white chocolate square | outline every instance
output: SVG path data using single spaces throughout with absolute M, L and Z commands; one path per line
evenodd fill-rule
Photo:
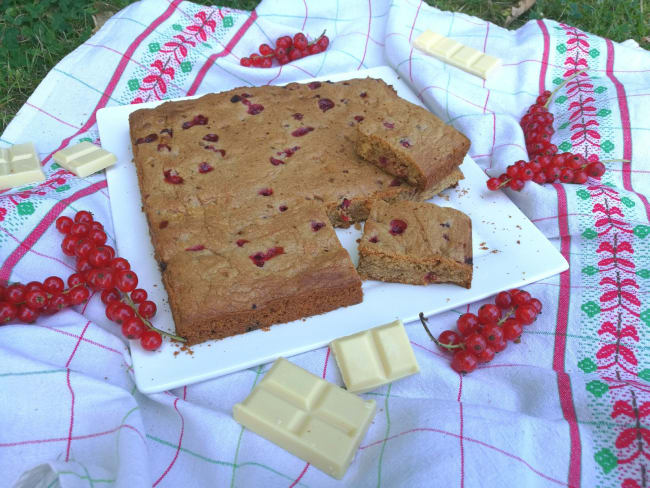
M 281 357 L 274 364 L 247 398 L 233 407 L 233 418 L 245 427 L 276 444 L 328 474 L 338 479 L 344 476 L 375 414 L 376 405 L 374 400 L 364 400 L 312 374 Z
M 470 47 L 431 31 L 427 30 L 418 36 L 413 43 L 416 48 L 425 53 L 433 56 L 444 62 L 457 67 L 467 72 L 486 79 L 501 65 L 501 59 L 488 55 Z
M 40 160 L 32 143 L 16 144 L 8 148 L 0 148 L 0 189 L 5 189 L 17 187 L 30 183 L 44 181 L 46 178 L 41 166 Z
M 117 159 L 115 155 L 87 141 L 85 141 L 57 152 L 53 156 L 54 161 L 67 170 L 82 178 L 90 175 L 114 164 Z
M 335 357 L 348 391 L 356 393 L 363 393 L 377 388 L 388 383 L 416 373 L 420 370 L 404 327 L 400 319 L 391 323 L 348 336 L 337 339 L 329 345 Z

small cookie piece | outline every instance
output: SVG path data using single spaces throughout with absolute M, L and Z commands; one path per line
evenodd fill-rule
M 418 36 L 414 41 L 414 46 L 418 49 L 447 63 L 457 67 L 471 74 L 487 79 L 495 70 L 501 66 L 501 59 L 488 55 L 470 47 L 431 31 L 427 30 Z
M 437 185 L 461 164 L 471 142 L 460 132 L 443 122 L 430 112 L 416 105 L 404 102 L 399 110 L 384 111 L 383 116 L 370 118 L 357 125 L 356 153 L 384 171 L 404 179 L 421 190 L 429 189 Z
M 357 270 L 362 279 L 367 279 L 423 285 L 434 283 L 454 283 L 467 288 L 471 287 L 473 267 L 471 219 L 460 211 L 427 203 L 420 203 L 404 201 L 389 204 L 380 201 L 373 204 L 359 247 L 360 260 Z
M 115 155 L 87 141 L 85 141 L 57 152 L 53 156 L 54 161 L 64 168 L 73 173 L 77 176 L 83 178 L 108 167 L 115 163 L 117 159 Z
M 0 148 L 0 189 L 7 189 L 16 187 L 35 182 L 44 181 L 46 178 L 41 166 L 40 160 L 34 146 L 32 142 L 14 145 L 8 148 Z

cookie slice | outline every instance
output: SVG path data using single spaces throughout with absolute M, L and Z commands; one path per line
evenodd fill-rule
M 360 260 L 357 270 L 362 279 L 366 279 L 422 285 L 434 283 L 454 283 L 467 288 L 471 287 L 473 267 L 471 218 L 458 210 L 442 207 L 429 203 L 402 201 L 391 204 L 378 200 L 372 206 L 359 247 Z
M 356 151 L 358 155 L 388 173 L 404 179 L 412 185 L 422 190 L 428 189 L 436 185 L 460 165 L 470 146 L 470 141 L 460 132 L 443 122 L 427 110 L 405 101 L 390 111 L 386 106 L 385 114 L 364 120 L 357 127 Z

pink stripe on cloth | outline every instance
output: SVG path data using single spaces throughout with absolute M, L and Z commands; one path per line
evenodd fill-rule
M 364 61 L 367 53 L 367 49 L 370 35 L 372 15 L 372 4 L 371 0 L 368 0 L 368 10 L 369 8 L 368 17 L 368 25 L 366 37 L 364 50 L 362 58 L 357 69 L 358 71 L 362 66 Z
M 126 428 L 132 430 L 137 433 L 143 442 L 146 443 L 145 439 L 141 432 L 139 431 L 133 426 L 129 424 L 122 424 L 111 430 L 101 432 L 77 436 L 72 436 L 70 440 L 82 440 L 100 437 L 105 435 L 114 433 L 123 428 Z M 0 443 L 0 447 L 14 447 L 26 445 L 67 441 L 69 437 L 61 437 L 59 438 L 40 439 L 5 443 Z
M 617 96 L 619 104 L 619 111 L 621 115 L 621 122 L 623 134 L 623 159 L 631 162 L 627 163 L 622 163 L 622 177 L 624 188 L 629 191 L 634 191 L 631 180 L 632 158 L 632 141 L 630 123 L 630 115 L 624 86 L 620 82 L 616 77 L 613 71 L 615 54 L 612 40 L 606 39 L 607 51 L 607 58 L 606 73 L 608 77 L 616 87 Z M 648 219 L 650 219 L 650 205 L 646 196 L 640 193 L 635 192 L 644 205 Z
M 566 344 L 569 316 L 570 294 L 570 268 L 560 274 L 560 285 L 557 320 L 556 325 L 553 364 L 553 368 L 558 374 L 558 389 L 560 404 L 564 417 L 569 425 L 570 448 L 568 484 L 576 487 L 580 485 L 581 469 L 581 446 L 580 435 L 573 402 L 570 378 L 565 372 L 565 362 Z M 561 253 L 570 264 L 570 251 L 571 239 L 569 231 L 567 215 L 568 211 L 567 198 L 562 184 L 553 184 L 558 196 L 558 223 L 561 242 Z
M 210 67 L 213 65 L 216 59 L 229 55 L 231 51 L 243 36 L 251 25 L 257 20 L 257 14 L 255 10 L 253 10 L 248 18 L 221 52 L 211 55 L 200 69 L 194 81 L 187 92 L 188 96 L 194 95 L 198 89 Z
M 421 0 L 416 11 L 410 31 L 408 39 L 410 44 L 412 37 L 412 36 L 414 28 L 416 24 L 419 13 L 423 2 Z M 412 46 L 409 55 L 409 77 L 412 83 L 413 80 L 412 75 L 412 60 L 413 48 Z M 368 36 L 369 38 L 369 33 Z
M 30 234 L 26 238 L 19 247 L 14 250 L 5 261 L 0 269 L 0 282 L 9 279 L 12 269 L 18 262 L 31 248 L 45 232 L 56 219 L 63 210 L 71 203 L 106 187 L 106 180 L 103 180 L 79 191 L 67 198 L 58 202 L 52 208 Z
M 69 391 L 71 396 L 70 419 L 68 436 L 67 441 L 65 462 L 69 462 L 71 444 L 72 440 L 72 435 L 74 424 L 74 417 L 75 395 L 71 385 L 70 378 L 70 370 L 68 367 L 66 375 L 66 379 L 67 387 Z
M 168 466 L 158 479 L 153 483 L 152 487 L 156 487 L 166 476 L 174 465 L 179 455 L 183 439 L 184 431 L 184 418 L 178 409 L 177 405 L 179 398 L 176 398 L 174 401 L 173 406 L 176 411 L 180 417 L 181 421 L 181 426 L 178 444 L 175 454 L 172 460 Z
M 541 31 L 542 31 L 544 43 L 543 48 L 542 63 L 541 61 L 539 84 L 539 93 L 541 94 L 545 89 L 545 80 L 548 66 L 550 47 L 550 38 L 548 30 L 546 26 L 542 20 L 537 20 L 538 25 Z

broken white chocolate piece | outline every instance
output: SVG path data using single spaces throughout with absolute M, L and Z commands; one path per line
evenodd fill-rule
M 85 141 L 57 152 L 53 156 L 54 161 L 64 168 L 78 176 L 83 178 L 108 167 L 115 163 L 117 159 L 115 155 L 87 141 Z
M 501 66 L 501 59 L 488 55 L 470 47 L 431 31 L 427 30 L 418 36 L 414 41 L 414 46 L 420 50 L 439 59 L 444 62 L 455 66 L 467 72 L 481 77 L 485 80 L 495 70 Z
M 35 182 L 44 181 L 46 178 L 41 166 L 40 160 L 32 143 L 25 143 L 12 146 L 8 148 L 0 148 L 0 189 L 5 189 L 12 188 Z
M 365 400 L 337 386 L 306 371 L 283 358 L 279 358 L 245 400 L 233 407 L 233 418 L 245 427 L 283 448 L 331 476 L 339 479 L 344 476 L 375 414 L 376 405 L 374 400 Z
M 330 345 L 347 389 L 351 392 L 358 393 L 366 392 L 388 383 L 419 372 L 419 367 L 401 319 L 391 323 L 348 336 L 334 340 Z

